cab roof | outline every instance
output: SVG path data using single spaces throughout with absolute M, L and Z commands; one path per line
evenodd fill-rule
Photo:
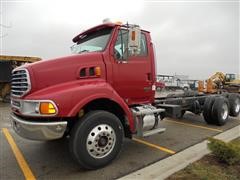
M 91 28 L 87 30 L 82 32 L 73 38 L 72 41 L 75 43 L 79 41 L 81 36 L 83 36 L 89 33 L 99 30 L 109 27 L 114 27 L 118 26 L 127 27 L 126 23 L 125 25 L 124 25 L 113 23 L 103 23 L 105 24 L 101 24 Z M 150 32 L 145 30 L 144 30 L 140 30 L 148 33 Z

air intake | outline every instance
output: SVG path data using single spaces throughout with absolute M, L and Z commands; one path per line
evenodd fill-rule
M 31 87 L 29 75 L 28 71 L 25 69 L 16 69 L 18 70 L 13 70 L 12 77 L 11 86 L 11 90 L 12 96 L 20 97 L 24 95 L 28 92 L 30 91 Z

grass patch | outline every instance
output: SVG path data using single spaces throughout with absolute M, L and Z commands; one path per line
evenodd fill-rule
M 239 141 L 235 141 L 227 143 L 223 141 L 217 139 L 211 138 L 209 138 L 208 147 L 215 156 L 220 160 L 229 165 L 239 164 L 240 162 L 240 144 L 237 142 Z
M 184 169 L 174 174 L 168 178 L 166 179 L 170 180 L 174 180 L 176 179 L 183 180 L 193 180 L 191 179 L 198 180 L 239 180 L 240 178 L 240 163 L 235 163 L 237 164 L 230 165 L 221 160 L 216 156 L 213 154 L 209 154 L 211 155 L 204 156 L 202 159 L 191 164 Z M 240 138 L 236 139 L 230 143 L 235 145 L 240 146 Z

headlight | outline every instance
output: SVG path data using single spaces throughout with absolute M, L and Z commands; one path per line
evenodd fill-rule
M 58 110 L 56 105 L 53 101 L 49 100 L 16 100 L 12 99 L 11 103 L 13 108 L 17 109 L 21 114 L 28 116 L 53 116 L 57 114 Z

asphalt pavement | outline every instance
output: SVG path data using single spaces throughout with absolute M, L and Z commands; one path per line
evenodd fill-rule
M 156 162 L 166 158 L 189 147 L 202 141 L 208 137 L 213 136 L 232 128 L 240 124 L 240 118 L 230 118 L 226 125 L 222 126 L 207 125 L 204 121 L 202 116 L 198 116 L 187 112 L 181 120 L 167 118 L 160 122 L 160 126 L 166 128 L 165 132 L 161 134 L 157 134 L 146 138 L 142 138 L 134 137 L 134 140 L 125 139 L 123 148 L 118 158 L 106 167 L 97 170 L 87 171 L 80 168 L 71 158 L 69 154 L 68 146 L 69 138 L 46 142 L 33 141 L 24 139 L 18 136 L 11 127 L 9 118 L 10 112 L 10 105 L 8 104 L 0 103 L 0 179 L 25 179 L 30 176 L 29 173 L 32 173 L 32 177 L 39 179 L 101 179 L 114 179 L 122 177 L 130 173 L 150 165 Z M 12 145 L 9 141 L 9 136 L 11 136 L 14 144 L 19 151 L 18 153 L 13 151 Z M 18 156 L 22 156 L 23 160 L 26 164 L 22 166 Z M 5 135 L 7 131 L 10 135 Z

